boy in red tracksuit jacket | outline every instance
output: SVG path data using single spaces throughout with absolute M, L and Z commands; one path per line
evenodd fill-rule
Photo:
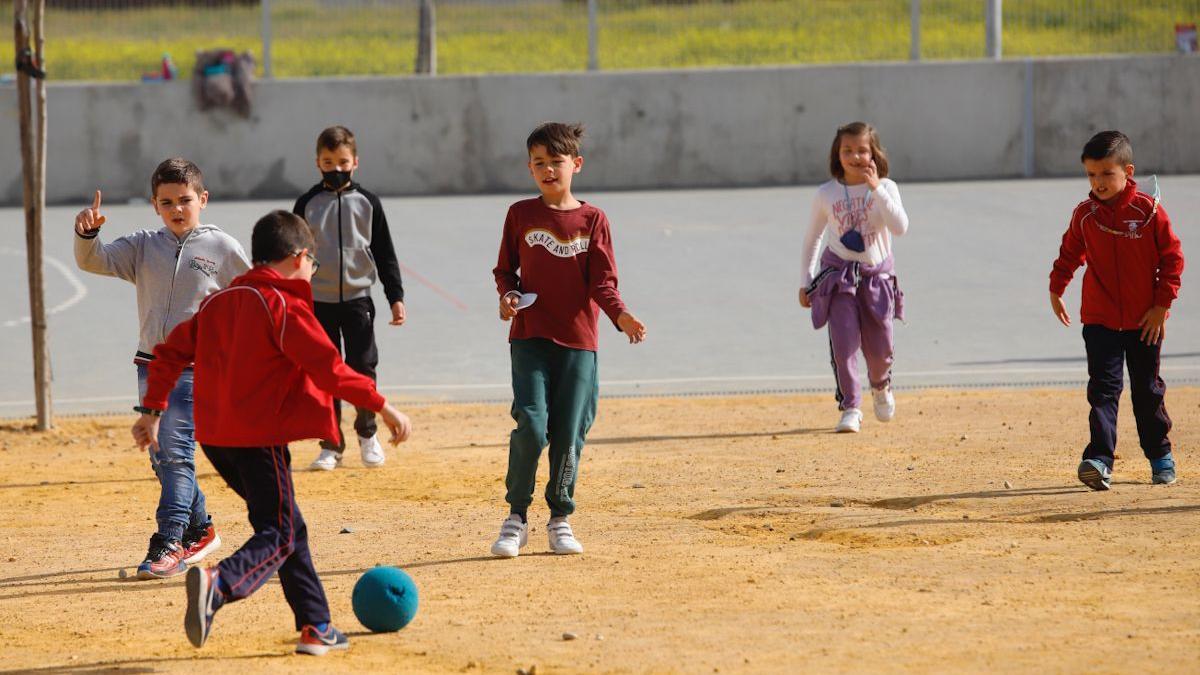
M 408 418 L 384 401 L 370 378 L 354 372 L 343 362 L 313 313 L 310 279 L 315 265 L 313 236 L 303 218 L 285 211 L 274 211 L 256 222 L 252 236 L 252 257 L 256 266 L 204 300 L 193 317 L 180 324 L 155 348 L 140 418 L 131 430 L 140 446 L 154 445 L 160 412 L 166 408 L 168 395 L 182 368 L 195 361 L 194 407 L 196 439 L 220 476 L 247 504 L 254 535 L 237 551 L 214 568 L 188 570 L 185 627 L 189 640 L 198 648 L 207 640 L 215 612 L 224 604 L 246 598 L 277 573 L 301 634 L 296 652 L 316 655 L 348 647 L 348 638 L 330 624 L 329 606 L 309 553 L 306 526 L 295 501 L 287 443 L 305 438 L 338 439 L 330 395 L 382 414 L 394 444 L 407 439 L 411 429 Z
M 1172 484 L 1177 477 L 1168 434 L 1172 425 L 1164 404 L 1165 384 L 1159 375 L 1160 350 L 1168 311 L 1179 291 L 1184 263 L 1182 246 L 1157 198 L 1138 191 L 1135 180 L 1132 148 L 1128 138 L 1119 131 L 1103 131 L 1087 142 L 1081 157 L 1092 188 L 1089 198 L 1076 207 L 1050 275 L 1050 299 L 1053 312 L 1065 326 L 1071 323 L 1061 297 L 1077 268 L 1088 265 L 1083 279 L 1081 318 L 1089 371 L 1090 439 L 1078 469 L 1079 480 L 1094 490 L 1109 490 L 1115 452 L 1118 403 L 1123 384 L 1123 365 L 1127 360 L 1132 402 L 1141 446 L 1150 463 L 1153 484 Z

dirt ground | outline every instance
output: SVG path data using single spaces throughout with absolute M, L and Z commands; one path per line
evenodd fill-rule
M 417 434 L 378 470 L 363 469 L 354 454 L 334 473 L 297 472 L 297 489 L 335 620 L 353 639 L 351 651 L 318 659 L 293 656 L 293 620 L 275 581 L 249 600 L 221 609 L 207 646 L 195 651 L 182 632 L 183 581 L 122 582 L 144 552 L 158 490 L 147 462 L 128 439 L 129 416 L 63 420 L 56 431 L 38 436 L 24 422 L 0 424 L 0 671 L 65 672 L 508 672 L 537 665 L 537 672 L 1198 672 L 1200 662 L 1200 465 L 1191 461 L 1200 437 L 1200 389 L 1174 388 L 1167 395 L 1181 480 L 1173 487 L 1151 486 L 1125 399 L 1114 489 L 1090 493 L 1073 478 L 1079 450 L 1086 437 L 1086 403 L 1081 391 L 901 391 L 897 420 L 885 426 L 869 418 L 858 436 L 828 433 L 837 413 L 825 395 L 605 400 L 582 461 L 575 529 L 587 552 L 561 558 L 546 553 L 544 502 L 534 502 L 530 544 L 517 560 L 493 560 L 487 553 L 502 518 L 506 435 L 512 425 L 504 405 L 451 405 L 409 408 Z M 400 566 L 416 579 L 422 598 L 417 620 L 399 633 L 371 635 L 355 621 L 349 601 L 359 574 L 379 563 Z M 201 482 L 229 554 L 249 533 L 242 504 L 201 460 Z M 305 467 L 316 452 L 314 443 L 294 445 L 294 466 Z

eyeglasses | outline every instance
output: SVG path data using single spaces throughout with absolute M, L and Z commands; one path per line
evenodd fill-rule
M 320 263 L 310 252 L 306 251 L 302 251 L 292 254 L 296 257 L 303 255 L 310 261 L 312 265 L 312 269 L 314 273 L 319 269 Z

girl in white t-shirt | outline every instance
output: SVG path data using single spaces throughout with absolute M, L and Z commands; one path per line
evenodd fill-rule
M 895 279 L 891 237 L 905 234 L 909 225 L 896 183 L 888 178 L 888 160 L 874 128 L 860 121 L 839 127 L 830 152 L 830 171 L 834 178 L 818 187 L 802 251 L 804 282 L 798 294 L 801 306 L 812 309 L 814 329 L 828 325 L 832 360 L 837 386 L 836 398 L 842 415 L 836 429 L 840 432 L 858 432 L 863 418 L 860 408 L 862 397 L 858 377 L 858 351 L 865 356 L 876 418 L 885 422 L 894 417 L 895 401 L 890 386 L 893 357 L 892 318 L 903 318 L 902 294 Z M 826 248 L 818 259 L 817 255 L 823 240 Z

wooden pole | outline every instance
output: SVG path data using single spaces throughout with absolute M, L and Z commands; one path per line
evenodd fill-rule
M 19 105 L 24 207 L 26 223 L 27 260 L 29 283 L 37 428 L 44 431 L 52 427 L 50 379 L 50 358 L 48 346 L 43 277 L 42 222 L 44 203 L 46 127 L 46 105 L 44 75 L 39 75 L 44 42 L 43 33 L 43 16 L 44 0 L 34 0 L 33 29 L 31 33 L 29 17 L 29 0 L 14 0 L 14 33 L 17 62 L 25 65 L 17 71 L 17 92 Z M 33 98 L 36 85 L 36 111 Z

